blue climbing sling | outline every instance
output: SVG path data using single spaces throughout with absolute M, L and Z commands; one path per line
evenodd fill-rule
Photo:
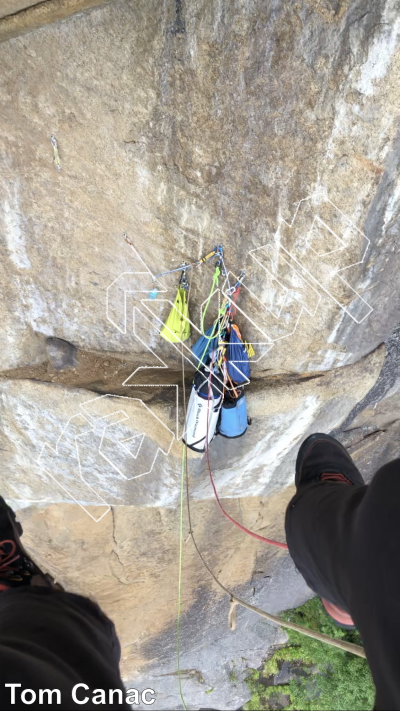
M 227 371 L 228 374 L 234 383 L 242 384 L 249 381 L 250 375 L 250 366 L 248 353 L 245 345 L 243 342 L 239 329 L 236 325 L 231 324 L 230 329 L 229 344 L 226 351 Z

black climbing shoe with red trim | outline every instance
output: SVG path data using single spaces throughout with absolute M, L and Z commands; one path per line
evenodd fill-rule
M 55 585 L 51 576 L 42 572 L 22 547 L 20 540 L 22 533 L 22 526 L 16 519 L 15 513 L 6 503 L 4 499 L 0 496 L 0 593 L 11 588 L 15 588 L 29 585 L 50 587 L 61 590 L 61 586 Z
M 364 480 L 349 454 L 343 445 L 331 436 L 323 433 L 317 433 L 309 436 L 302 444 L 297 457 L 295 479 L 296 488 L 319 481 L 324 482 L 346 483 L 356 486 L 364 486 Z

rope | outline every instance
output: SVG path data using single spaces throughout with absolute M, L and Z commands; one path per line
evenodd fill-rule
M 207 310 L 212 296 L 218 283 L 220 274 L 220 268 L 216 264 L 209 296 L 207 300 L 205 308 L 203 312 L 201 326 L 201 335 L 209 342 L 218 336 L 219 341 L 223 328 L 223 321 L 222 317 L 225 309 L 224 303 L 219 311 L 219 314 L 213 325 L 212 331 L 210 336 L 207 336 L 204 330 L 204 323 Z M 209 347 L 207 341 L 204 349 L 196 369 L 198 371 L 203 364 L 203 359 Z M 218 326 L 218 333 L 216 333 L 216 329 Z
M 204 309 L 202 319 L 202 335 L 207 338 L 210 338 L 205 335 L 204 330 L 204 322 L 205 318 L 209 305 L 211 299 L 216 287 L 218 286 L 218 284 L 220 273 L 220 269 L 218 265 L 216 265 L 213 276 L 211 290 Z
M 228 271 L 227 271 L 224 260 L 223 255 L 221 255 L 221 261 L 225 275 L 227 280 L 228 288 L 229 292 L 231 291 L 231 287 L 230 284 Z
M 183 694 L 182 686 L 180 662 L 180 635 L 182 612 L 182 579 L 183 557 L 183 530 L 184 492 L 185 470 L 185 451 L 187 455 L 187 448 L 182 441 L 181 479 L 180 477 L 180 512 L 179 535 L 179 554 L 178 577 L 178 609 L 177 616 L 176 639 L 177 665 L 177 671 L 179 694 L 185 711 L 188 711 Z M 181 344 L 182 373 L 183 383 L 183 396 L 185 419 L 186 423 L 186 398 L 184 378 L 184 356 L 182 338 L 180 338 Z M 189 306 L 191 282 L 190 280 L 188 289 L 187 304 Z M 181 322 L 181 329 L 180 336 L 182 336 L 182 319 Z
M 351 653 L 362 658 L 366 658 L 365 651 L 361 646 L 338 639 L 331 638 L 327 635 L 305 628 L 276 616 L 248 603 L 235 595 L 225 586 L 221 582 L 210 568 L 198 546 L 193 530 L 190 503 L 190 495 L 187 452 L 187 444 L 183 442 L 182 451 L 180 488 L 179 556 L 178 590 L 177 640 L 176 644 L 177 654 L 177 672 L 179 692 L 183 707 L 187 711 L 187 707 L 183 694 L 180 663 L 180 657 L 181 647 L 180 640 L 182 613 L 182 583 L 183 553 L 184 491 L 186 487 L 186 503 L 190 537 L 197 553 L 203 565 L 216 584 L 229 598 L 230 603 L 228 620 L 231 631 L 236 628 L 236 616 L 237 606 L 243 607 L 257 614 L 272 623 L 286 628 L 335 647 L 345 652 Z M 261 541 L 282 549 L 288 550 L 287 544 L 277 542 L 271 539 L 265 538 L 249 530 L 234 520 L 223 508 L 218 495 L 213 477 L 210 463 L 208 441 L 208 428 L 209 418 L 207 412 L 207 427 L 206 454 L 210 479 L 218 505 L 223 514 L 242 531 Z M 185 422 L 186 424 L 187 411 L 186 405 L 185 360 L 181 343 L 183 405 Z M 190 297 L 190 284 L 189 282 L 188 299 L 188 306 Z
M 220 500 L 215 484 L 212 472 L 209 454 L 208 438 L 209 434 L 208 425 L 209 425 L 208 410 L 207 412 L 207 423 L 206 446 L 205 450 L 208 469 L 210 480 L 218 506 L 224 516 L 242 531 L 259 540 L 268 544 L 284 550 L 288 550 L 288 547 L 286 543 L 282 543 L 262 536 L 251 531 L 232 518 L 223 507 Z M 207 407 L 207 411 L 209 408 L 210 396 L 212 392 L 211 389 L 211 371 L 210 371 L 208 396 Z
M 203 331 L 203 327 L 202 330 L 202 336 L 209 341 L 212 340 L 218 336 L 218 340 L 221 332 L 221 327 L 218 331 L 218 333 L 214 332 L 217 326 L 221 326 L 220 318 L 214 322 L 212 332 L 210 336 L 207 336 Z M 198 364 L 196 370 L 199 370 L 200 368 L 204 363 L 203 364 L 203 359 L 209 347 L 208 343 L 206 343 L 202 354 Z
M 183 556 L 183 521 L 184 499 L 184 457 L 182 452 L 181 474 L 180 495 L 180 515 L 179 538 L 179 556 L 178 579 L 178 602 L 177 625 L 176 637 L 177 651 L 177 671 L 179 692 L 183 706 L 186 711 L 187 707 L 183 695 L 181 679 L 180 658 L 180 632 L 182 612 L 182 578 Z M 182 446 L 184 450 L 184 445 L 182 442 Z
M 228 325 L 230 316 L 232 315 L 232 305 L 229 304 L 229 299 L 225 298 L 219 311 L 219 314 L 213 325 L 213 327 L 210 337 L 204 331 L 204 321 L 210 300 L 215 289 L 215 285 L 218 285 L 218 279 L 220 275 L 220 271 L 218 265 L 216 267 L 210 292 L 202 318 L 201 331 L 202 336 L 209 342 L 218 336 L 218 348 L 222 345 L 227 345 L 227 343 L 220 340 L 221 335 L 226 329 Z M 198 370 L 203 364 L 203 359 L 208 347 L 207 342 L 196 369 Z M 233 302 L 235 303 L 240 291 L 240 286 L 238 286 L 232 297 Z M 218 333 L 215 331 L 218 325 Z M 218 275 L 216 275 L 218 269 Z
M 17 547 L 15 541 L 10 539 L 6 539 L 1 542 L 1 546 L 3 550 L 0 549 L 0 573 L 11 572 L 15 572 L 15 568 L 12 564 L 16 562 L 21 556 L 17 552 Z M 10 544 L 11 550 L 7 553 L 5 548 L 5 544 Z
M 286 543 L 279 542 L 262 536 L 248 529 L 231 517 L 223 507 L 220 500 L 215 484 L 210 464 L 209 451 L 208 445 L 206 448 L 206 453 L 208 469 L 210 479 L 211 483 L 219 509 L 226 518 L 238 528 L 249 535 L 256 539 L 276 547 L 284 550 L 288 550 L 288 547 Z M 208 436 L 207 439 L 208 442 Z
M 285 620 L 248 603 L 235 595 L 225 586 L 220 581 L 209 566 L 199 548 L 193 532 L 190 503 L 190 495 L 189 480 L 187 460 L 187 445 L 185 444 L 183 448 L 182 459 L 183 457 L 183 469 L 185 473 L 186 491 L 186 500 L 189 529 L 189 533 L 196 551 L 202 563 L 218 587 L 228 596 L 230 601 L 229 620 L 230 628 L 234 629 L 236 625 L 236 609 L 238 605 L 243 607 L 253 612 L 275 624 L 292 630 L 360 657 L 366 658 L 365 651 L 361 646 L 338 639 L 331 638 L 327 635 L 308 629 L 294 623 Z M 183 398 L 185 422 L 186 422 L 185 370 L 185 365 L 182 351 L 182 374 Z M 244 527 L 239 526 L 243 531 L 248 532 Z M 182 486 L 181 484 L 181 503 L 182 501 Z M 264 542 L 270 539 L 261 538 Z M 207 446 L 208 444 L 208 432 L 207 434 Z M 183 529 L 181 535 L 183 539 Z M 287 544 L 279 544 L 282 546 Z

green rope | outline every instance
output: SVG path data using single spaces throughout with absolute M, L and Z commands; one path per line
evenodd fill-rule
M 180 657 L 180 632 L 182 612 L 182 578 L 183 556 L 183 521 L 184 499 L 184 476 L 185 472 L 184 463 L 185 446 L 183 443 L 182 448 L 181 479 L 180 502 L 180 520 L 179 543 L 179 562 L 178 585 L 178 603 L 177 626 L 177 632 L 176 636 L 177 642 L 177 672 L 178 676 L 179 692 L 184 709 L 187 710 L 187 707 L 183 695 L 181 680 Z
M 205 318 L 208 308 L 209 304 L 216 287 L 218 286 L 219 277 L 221 272 L 219 266 L 217 265 L 214 272 L 212 284 L 210 292 L 202 317 L 202 335 L 210 340 L 210 337 L 206 336 L 204 332 L 204 322 Z
M 209 341 L 213 340 L 218 335 L 219 338 L 223 330 L 220 328 L 221 322 L 221 318 L 225 313 L 230 302 L 226 299 L 219 310 L 219 314 L 213 325 L 213 329 L 211 335 L 207 336 L 204 331 L 204 323 L 205 317 L 211 298 L 218 283 L 219 277 L 221 272 L 217 265 L 214 272 L 213 280 L 209 296 L 202 316 L 201 333 L 203 337 Z M 203 364 L 203 359 L 208 347 L 207 342 L 206 344 L 196 369 L 197 371 Z M 218 326 L 218 334 L 215 331 Z
M 213 328 L 213 330 L 211 336 L 206 336 L 203 332 L 203 336 L 208 340 L 211 340 L 216 337 L 215 329 L 219 324 L 219 316 L 214 323 Z M 206 343 L 202 354 L 196 369 L 197 371 L 203 364 L 203 359 L 205 355 L 208 348 L 208 343 Z M 220 333 L 220 331 L 218 331 L 218 336 Z
M 209 341 L 216 337 L 215 330 L 216 326 L 219 325 L 219 317 L 215 321 L 213 325 L 213 329 L 211 335 L 207 336 L 204 331 L 204 322 L 208 307 L 216 286 L 218 286 L 218 284 L 220 273 L 220 269 L 218 265 L 216 265 L 214 272 L 210 293 L 202 316 L 201 331 L 203 337 Z M 202 354 L 196 369 L 197 371 L 203 364 L 203 359 L 206 352 L 208 348 L 208 344 L 206 343 Z

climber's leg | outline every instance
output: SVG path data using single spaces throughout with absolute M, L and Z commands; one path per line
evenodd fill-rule
M 400 709 L 400 460 L 396 460 L 380 468 L 370 486 L 364 486 L 358 471 L 344 448 L 327 435 L 314 435 L 301 446 L 296 473 L 297 492 L 289 504 L 286 514 L 286 533 L 289 550 L 296 565 L 311 588 L 324 598 L 350 613 L 362 636 L 377 691 L 376 708 L 381 709 Z
M 297 566 L 311 589 L 333 604 L 350 613 L 342 583 L 344 565 L 348 555 L 351 531 L 347 530 L 352 522 L 353 509 L 359 505 L 367 490 L 361 475 L 344 447 L 336 440 L 328 435 L 318 433 L 310 436 L 303 443 L 297 456 L 295 480 L 297 492 L 288 506 L 286 517 L 286 533 L 290 552 Z M 312 535 L 314 539 L 314 546 L 309 546 L 304 543 Z M 324 567 L 314 565 L 317 559 L 324 558 Z M 311 509 L 310 515 L 305 516 L 304 511 Z M 301 531 L 297 523 L 301 516 Z
M 66 592 L 38 567 L 23 548 L 20 539 L 22 528 L 15 518 L 15 514 L 0 496 L 0 665 L 2 682 L 0 686 L 0 706 L 2 710 L 24 708 L 24 703 L 18 703 L 20 691 L 31 689 L 36 695 L 36 701 L 31 704 L 31 694 L 27 701 L 32 709 L 43 708 L 39 701 L 39 689 L 57 689 L 61 695 L 61 709 L 79 708 L 81 704 L 73 703 L 72 688 L 79 683 L 87 685 L 79 689 L 78 698 L 83 699 L 87 696 L 89 700 L 83 706 L 90 709 L 99 708 L 92 701 L 90 691 L 101 689 L 107 693 L 107 707 L 130 708 L 125 702 L 125 693 L 119 670 L 120 647 L 113 623 L 106 617 L 97 604 L 84 597 Z M 123 703 L 119 703 L 119 693 L 115 695 L 113 702 L 109 704 L 108 689 L 121 690 Z M 12 704 L 12 689 L 5 684 L 22 685 L 14 687 L 17 703 Z M 53 704 L 58 703 L 54 695 Z

